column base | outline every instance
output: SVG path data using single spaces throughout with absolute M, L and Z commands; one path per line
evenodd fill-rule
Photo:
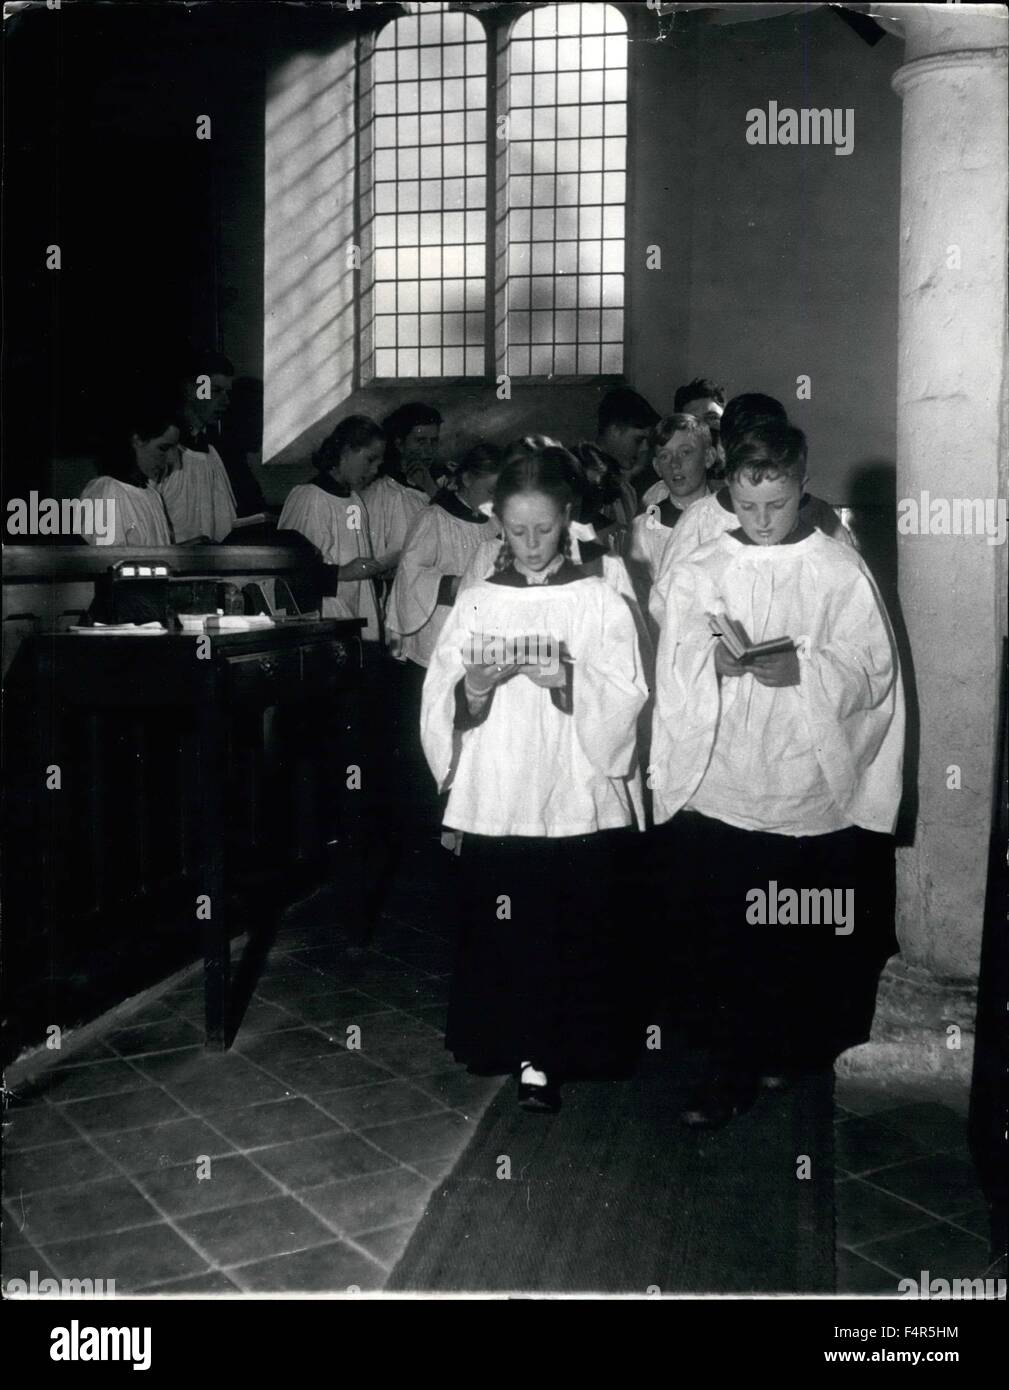
M 888 962 L 880 978 L 875 1016 L 870 1040 L 841 1054 L 834 1065 L 837 1077 L 878 1081 L 884 1083 L 935 1084 L 969 1092 L 974 1054 L 974 1026 L 976 1011 L 976 981 L 938 978 L 923 968 L 903 962 L 899 957 Z

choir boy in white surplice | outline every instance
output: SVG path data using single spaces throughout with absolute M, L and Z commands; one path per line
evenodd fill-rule
M 574 496 L 562 451 L 546 449 L 540 457 L 519 459 L 501 471 L 493 504 L 507 540 L 494 574 L 462 592 L 443 627 L 424 684 L 421 730 L 425 753 L 438 785 L 449 792 L 444 824 L 463 833 L 462 854 L 467 909 L 451 993 L 446 1045 L 473 1070 L 518 1072 L 520 1104 L 531 1110 L 555 1110 L 560 1102 L 558 1083 L 564 1077 L 605 1072 L 626 1058 L 628 1043 L 627 940 L 620 941 L 613 899 L 614 865 L 634 817 L 628 781 L 633 777 L 637 715 L 647 696 L 633 619 L 626 603 L 600 577 L 569 561 L 565 541 Z
M 385 568 L 382 561 L 374 557 L 368 529 L 368 513 L 360 493 L 375 476 L 384 452 L 384 432 L 368 417 L 357 415 L 342 420 L 324 441 L 315 458 L 317 473 L 313 481 L 293 487 L 288 496 L 278 522 L 278 530 L 296 530 L 313 544 L 326 565 L 335 567 L 336 594 L 323 599 L 322 616 L 366 618 L 363 636 L 366 641 L 378 642 L 382 635 L 375 581 Z
M 728 486 L 722 486 L 692 506 L 676 527 L 662 553 L 653 580 L 649 603 L 650 616 L 660 627 L 663 619 L 671 569 L 700 546 L 737 527 L 738 522 Z M 757 400 L 768 402 L 781 413 L 769 414 L 769 407 L 763 407 L 764 413 L 733 409 L 738 401 L 746 401 L 750 398 L 743 396 L 730 401 L 722 421 L 721 438 L 726 449 L 747 438 L 759 444 L 765 437 L 764 430 L 775 431 L 788 424 L 784 409 L 774 398 L 758 396 Z M 843 545 L 854 548 L 853 539 L 834 508 L 820 498 L 803 491 L 800 507 L 801 519 Z M 806 466 L 804 435 L 802 466 Z
M 738 524 L 671 567 L 659 650 L 651 766 L 658 855 L 668 871 L 674 970 L 689 982 L 681 1000 L 692 1036 L 706 1045 L 710 1071 L 682 1116 L 687 1125 L 721 1124 L 751 1104 L 759 1084 L 777 1089 L 805 1071 L 829 1066 L 838 1052 L 868 1037 L 878 972 L 893 949 L 893 833 L 902 789 L 904 702 L 894 638 L 873 581 L 855 550 L 825 536 L 803 516 L 804 452 L 801 432 L 782 425 L 729 447 L 726 470 Z M 777 654 L 739 657 L 715 633 L 727 617 L 750 643 L 791 639 Z
M 709 426 L 687 413 L 663 418 L 651 435 L 652 463 L 659 480 L 644 496 L 645 508 L 633 521 L 628 564 L 641 605 L 647 609 L 649 592 L 661 564 L 667 543 L 689 507 L 709 494 L 709 471 L 717 458 Z

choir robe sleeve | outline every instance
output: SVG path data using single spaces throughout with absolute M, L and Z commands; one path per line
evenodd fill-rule
M 688 507 L 670 534 L 658 559 L 649 598 L 649 613 L 660 628 L 665 619 L 674 568 L 700 546 L 725 529 L 724 523 L 714 514 L 715 500 L 712 495 Z
M 665 608 L 661 619 L 657 656 L 650 773 L 657 824 L 679 812 L 699 784 L 710 759 L 718 723 L 720 703 L 719 686 L 714 660 L 716 639 L 712 633 L 705 614 L 723 607 L 704 572 L 689 564 L 680 564 L 668 570 Z
M 817 758 L 834 799 L 852 823 L 869 830 L 893 833 L 902 791 L 902 766 L 905 732 L 905 710 L 896 642 L 874 583 L 853 554 L 831 587 L 817 632 L 799 635 L 800 691 L 816 746 Z
M 167 516 L 159 494 L 153 487 L 140 488 L 125 484 L 109 476 L 102 476 L 87 483 L 80 493 L 81 499 L 103 504 L 106 522 L 113 520 L 112 534 L 107 538 L 95 528 L 82 525 L 78 533 L 88 543 L 100 546 L 111 545 L 126 547 L 169 547 L 172 543 Z
M 442 629 L 424 680 L 421 711 L 421 742 L 426 759 L 440 791 L 445 791 L 450 781 L 459 735 L 456 729 L 457 687 L 464 677 L 463 646 L 470 631 L 468 617 L 457 605 L 450 613 Z
M 416 489 L 403 487 L 390 478 L 379 478 L 362 493 L 362 499 L 367 509 L 369 530 L 374 557 L 385 560 L 401 552 L 407 536 L 416 517 L 427 507 L 429 500 L 426 494 Z
M 645 616 L 626 563 L 623 559 L 617 556 L 605 555 L 602 560 L 603 576 L 607 583 L 625 602 L 631 614 L 637 635 L 640 652 L 646 664 L 646 669 L 650 674 L 654 661 L 654 646 Z
M 460 578 L 458 594 L 487 578 L 493 571 L 494 563 L 502 545 L 500 538 L 495 537 L 482 541 L 469 561 Z
M 326 564 L 339 565 L 354 557 L 349 554 L 341 556 L 341 529 L 334 521 L 334 509 L 326 493 L 312 484 L 302 484 L 293 487 L 284 504 L 278 523 L 278 530 L 294 530 L 304 536 L 317 550 Z M 355 547 L 354 556 L 359 553 Z
M 571 716 L 575 722 L 579 742 L 589 762 L 604 776 L 616 779 L 628 778 L 635 772 L 637 751 L 637 718 L 649 695 L 643 671 L 635 622 L 629 603 L 606 584 L 598 586 L 598 603 L 586 612 L 587 629 L 580 635 L 579 650 L 575 652 L 571 684 Z
M 438 508 L 427 507 L 417 515 L 405 540 L 390 597 L 387 613 L 387 625 L 390 630 L 403 636 L 418 632 L 429 622 L 438 606 L 441 581 L 452 569 L 447 567 L 452 557 L 446 554 L 440 535 Z

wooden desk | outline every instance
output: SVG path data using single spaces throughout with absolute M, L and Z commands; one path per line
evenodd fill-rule
M 134 715 L 166 708 L 190 711 L 195 722 L 190 808 L 194 823 L 195 871 L 192 880 L 202 907 L 203 935 L 207 1047 L 226 1048 L 231 967 L 225 856 L 227 734 L 230 723 L 241 710 L 323 703 L 361 683 L 366 653 L 359 636 L 364 620 L 289 621 L 270 629 L 200 638 L 173 634 L 149 637 L 107 636 L 55 633 L 27 638 L 25 656 L 31 664 L 36 700 L 40 786 L 44 784 L 44 769 L 60 762 L 60 718 L 63 711 L 77 708 L 98 719 L 116 713 Z M 55 912 L 56 857 L 60 852 L 57 797 L 46 792 L 39 870 L 44 913 Z

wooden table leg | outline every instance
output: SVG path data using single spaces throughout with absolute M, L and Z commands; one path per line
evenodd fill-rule
M 224 805 L 226 766 L 226 733 L 214 683 L 198 713 L 197 775 L 194 780 L 197 799 L 197 824 L 199 828 L 197 890 L 197 916 L 203 922 L 206 1046 L 213 1050 L 224 1050 L 228 1044 L 230 976 L 230 948 L 225 873 L 225 830 Z

